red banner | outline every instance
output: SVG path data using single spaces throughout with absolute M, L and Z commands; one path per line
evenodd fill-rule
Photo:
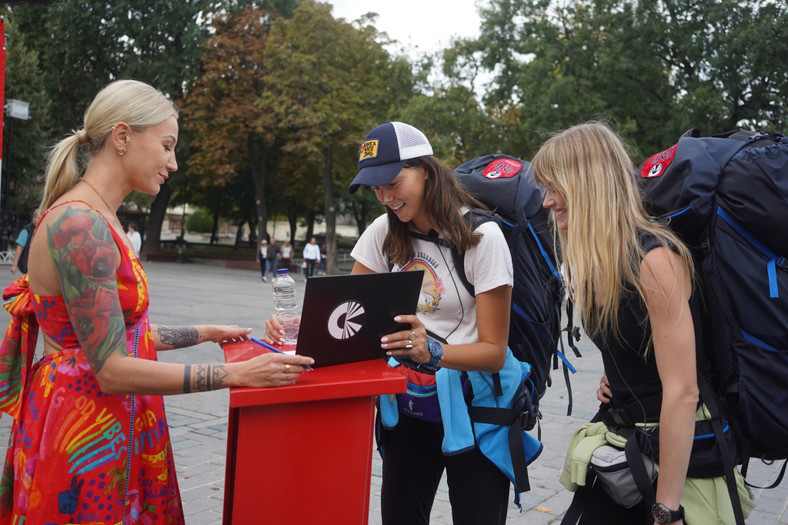
M 0 113 L 0 168 L 2 164 L 3 142 L 3 124 L 5 101 L 4 97 L 5 89 L 6 50 L 6 44 L 4 26 L 4 18 L 0 17 L 0 96 L 0 105 L 3 109 Z

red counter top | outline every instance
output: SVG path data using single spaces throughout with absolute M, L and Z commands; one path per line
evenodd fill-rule
M 230 392 L 230 408 L 250 406 L 267 405 L 375 395 L 406 392 L 406 379 L 382 360 L 375 359 L 361 362 L 316 368 L 301 375 L 295 385 L 275 388 L 233 388 Z M 250 341 L 223 344 L 226 362 L 237 362 L 246 360 L 269 351 Z

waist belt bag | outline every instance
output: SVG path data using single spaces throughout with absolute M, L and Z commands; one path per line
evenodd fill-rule
M 599 446 L 593 453 L 590 461 L 591 469 L 596 476 L 597 482 L 610 497 L 614 501 L 619 505 L 629 509 L 643 500 L 643 496 L 638 487 L 626 458 L 625 451 L 609 445 Z M 657 472 L 654 463 L 646 455 L 641 454 L 648 474 L 652 483 L 657 478 Z
M 695 422 L 695 432 L 687 474 L 687 477 L 696 478 L 707 478 L 724 476 L 725 472 L 721 448 L 716 438 L 710 421 L 703 420 Z M 641 451 L 655 462 L 659 464 L 659 426 L 644 432 L 634 432 Z M 730 426 L 726 423 L 723 429 L 723 436 L 727 443 L 727 448 L 729 455 L 729 464 L 734 465 L 738 463 L 734 437 Z

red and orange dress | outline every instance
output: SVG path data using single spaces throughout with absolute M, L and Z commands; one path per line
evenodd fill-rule
M 4 292 L 5 307 L 13 316 L 0 349 L 0 409 L 15 417 L 0 486 L 0 524 L 183 524 L 184 520 L 162 395 L 109 395 L 102 392 L 71 325 L 62 296 L 39 296 L 29 291 L 27 274 L 12 283 Z M 139 359 L 158 360 L 149 322 L 147 279 L 139 261 L 115 231 L 111 229 L 114 241 L 121 253 L 121 263 L 116 273 L 118 293 L 125 321 L 128 354 Z M 31 366 L 38 327 L 64 350 L 46 356 Z M 93 305 L 100 310 L 102 302 L 97 298 Z

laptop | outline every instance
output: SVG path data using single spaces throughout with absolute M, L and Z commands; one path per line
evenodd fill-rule
M 366 360 L 386 358 L 385 352 L 380 346 L 380 339 L 383 335 L 400 330 L 409 330 L 411 325 L 393 322 L 395 315 L 415 313 L 423 278 L 423 271 L 394 272 L 311 277 L 307 279 L 300 326 L 296 349 L 296 354 L 311 356 L 315 361 L 314 367 L 334 365 Z

